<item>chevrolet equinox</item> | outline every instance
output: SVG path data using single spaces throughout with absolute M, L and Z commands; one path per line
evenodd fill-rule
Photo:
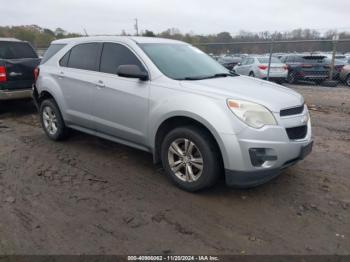
M 225 175 L 226 185 L 244 188 L 256 186 L 266 182 L 279 175 L 283 169 L 292 165 L 305 158 L 312 150 L 311 124 L 308 109 L 302 96 L 288 88 L 265 81 L 238 75 L 229 71 L 200 50 L 186 43 L 167 39 L 138 37 L 86 37 L 53 41 L 37 71 L 36 83 L 33 87 L 33 96 L 39 109 L 42 125 L 47 136 L 53 140 L 60 140 L 66 137 L 68 128 L 74 129 L 152 153 L 155 164 L 161 162 L 169 178 L 179 187 L 188 191 L 195 191 L 212 186 L 221 175 Z

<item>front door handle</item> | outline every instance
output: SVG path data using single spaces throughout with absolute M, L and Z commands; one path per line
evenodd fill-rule
M 103 81 L 101 80 L 99 80 L 96 85 L 97 87 L 101 88 L 105 88 L 106 87 Z

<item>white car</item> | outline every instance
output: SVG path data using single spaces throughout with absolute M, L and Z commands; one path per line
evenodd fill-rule
M 269 57 L 253 57 L 252 56 L 244 58 L 242 62 L 235 66 L 233 70 L 237 73 L 241 75 L 246 75 L 262 79 L 267 79 L 269 61 Z M 284 82 L 288 75 L 288 69 L 287 65 L 282 63 L 278 58 L 272 56 L 271 61 L 271 66 L 269 79 L 273 81 L 280 82 Z

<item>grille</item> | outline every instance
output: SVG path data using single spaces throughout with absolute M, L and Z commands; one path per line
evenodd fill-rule
M 291 128 L 286 128 L 287 136 L 288 134 L 289 139 L 293 140 L 302 139 L 306 137 L 307 133 L 307 126 L 305 125 L 306 126 L 302 126 Z
M 301 114 L 304 110 L 304 105 L 301 106 L 287 109 L 285 109 L 280 111 L 280 115 L 281 117 L 295 115 Z

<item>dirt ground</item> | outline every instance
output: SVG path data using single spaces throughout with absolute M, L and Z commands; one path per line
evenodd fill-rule
M 222 180 L 215 188 L 195 194 L 186 193 L 173 186 L 165 176 L 162 169 L 153 165 L 151 155 L 143 152 L 76 132 L 65 142 L 55 143 L 48 140 L 40 127 L 35 109 L 31 102 L 14 102 L 3 104 L 0 116 L 0 254 L 350 254 L 350 88 L 303 87 L 299 85 L 296 90 L 304 95 L 311 108 L 315 145 L 313 153 L 304 161 L 287 170 L 277 179 L 263 186 L 248 190 L 238 190 L 226 187 Z

